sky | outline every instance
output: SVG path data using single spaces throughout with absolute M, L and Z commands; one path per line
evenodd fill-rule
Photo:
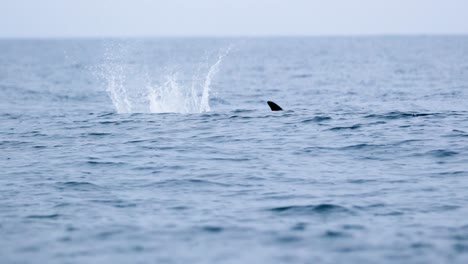
M 208 36 L 279 36 L 379 35 L 412 34 L 468 34 L 468 0 L 0 0 L 0 38 L 121 37 Z

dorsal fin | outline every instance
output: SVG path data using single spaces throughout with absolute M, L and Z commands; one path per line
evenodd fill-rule
M 271 101 L 267 101 L 267 103 L 272 111 L 281 111 L 283 110 L 280 106 L 275 103 Z

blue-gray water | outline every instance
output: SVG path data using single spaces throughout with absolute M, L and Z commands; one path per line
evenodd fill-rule
M 93 40 L 0 40 L 0 263 L 468 263 L 468 37 L 442 37 L 381 37 L 225 39 Z M 148 107 L 142 104 L 137 112 L 117 114 L 108 93 L 109 81 L 124 77 L 127 91 L 135 98 L 143 97 L 137 91 L 149 82 L 162 82 L 168 71 L 177 76 L 183 88 L 195 80 L 203 80 L 208 69 L 217 59 L 217 54 L 228 46 L 232 48 L 222 62 L 210 85 L 210 111 L 202 113 L 147 113 Z M 266 100 L 276 101 L 286 111 L 270 112 Z

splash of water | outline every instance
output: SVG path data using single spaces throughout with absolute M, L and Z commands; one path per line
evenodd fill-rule
M 101 76 L 106 82 L 107 88 L 107 92 L 118 114 L 119 113 L 134 113 L 138 112 L 163 113 L 171 112 L 174 113 L 201 113 L 210 111 L 209 98 L 210 100 L 210 90 L 213 79 L 219 71 L 220 66 L 224 58 L 229 54 L 230 47 L 221 51 L 218 55 L 217 61 L 210 66 L 204 78 L 200 78 L 196 75 L 192 77 L 191 85 L 187 85 L 179 79 L 179 72 L 174 72 L 166 73 L 161 83 L 154 83 L 150 75 L 146 72 L 130 67 L 124 63 L 115 61 L 111 56 L 106 56 L 106 62 L 101 68 Z
M 168 75 L 163 85 L 152 87 L 153 86 L 148 87 L 149 92 L 148 96 L 150 107 L 150 111 L 154 113 L 168 112 L 183 113 L 201 113 L 210 111 L 209 101 L 211 84 L 214 77 L 218 72 L 223 58 L 228 54 L 229 50 L 228 49 L 219 54 L 218 59 L 209 69 L 203 83 L 200 85 L 194 77 L 190 89 L 186 90 L 180 86 L 180 82 L 177 81 L 177 74 Z

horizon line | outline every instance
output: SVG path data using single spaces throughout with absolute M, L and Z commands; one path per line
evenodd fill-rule
M 468 33 L 364 33 L 362 34 L 261 34 L 255 35 L 251 34 L 239 35 L 212 35 L 208 34 L 204 35 L 147 35 L 101 35 L 85 35 L 51 36 L 0 36 L 0 40 L 54 40 L 61 39 L 65 40 L 72 39 L 151 39 L 232 39 L 241 38 L 248 39 L 271 38 L 329 38 L 352 37 L 428 37 L 464 37 L 468 36 Z

